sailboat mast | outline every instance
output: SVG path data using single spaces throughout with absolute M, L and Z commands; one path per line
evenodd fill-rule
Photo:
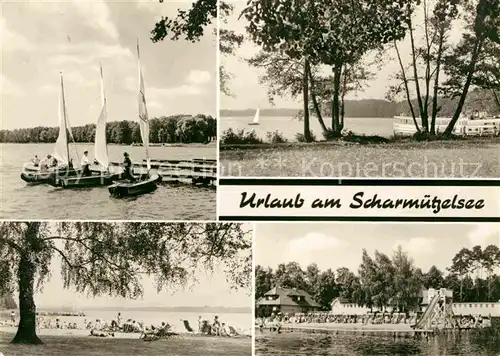
M 61 79 L 61 86 L 62 98 L 62 102 L 64 129 L 65 132 L 62 134 L 67 135 L 67 124 L 66 126 L 67 120 L 67 114 L 66 109 L 65 96 L 63 78 L 62 72 L 60 73 Z M 66 152 L 68 161 L 67 163 L 69 164 L 70 157 L 69 152 L 69 146 L 67 138 L 65 141 L 66 145 Z
M 145 147 L 146 155 L 147 166 L 148 170 L 151 168 L 148 150 L 149 142 L 149 124 L 148 115 L 145 96 L 144 81 L 142 75 L 140 60 L 139 41 L 137 37 L 137 47 L 138 69 L 138 78 L 139 94 L 138 99 L 139 121 L 143 146 Z
M 100 62 L 100 71 L 101 93 L 101 107 L 105 118 L 104 127 L 103 132 L 104 130 L 103 138 L 105 145 L 105 153 L 106 155 L 105 162 L 102 162 L 101 165 L 104 164 L 107 171 L 109 168 L 109 160 L 106 136 L 107 116 L 106 96 L 105 95 L 103 76 L 102 64 Z

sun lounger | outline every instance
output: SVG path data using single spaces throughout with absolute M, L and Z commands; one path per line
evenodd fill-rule
M 189 326 L 189 321 L 187 320 L 183 320 L 183 322 L 184 326 L 187 331 L 193 333 L 191 332 L 195 332 L 194 331 L 190 325 Z

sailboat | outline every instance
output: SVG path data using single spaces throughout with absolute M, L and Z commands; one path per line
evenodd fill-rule
M 145 150 L 147 166 L 148 171 L 146 175 L 142 175 L 135 177 L 134 181 L 127 180 L 119 181 L 109 187 L 108 189 L 111 195 L 117 197 L 134 196 L 154 191 L 157 187 L 156 182 L 160 181 L 161 177 L 157 174 L 150 174 L 151 168 L 151 162 L 149 156 L 149 122 L 145 96 L 144 82 L 141 69 L 139 50 L 139 42 L 137 42 L 138 70 L 139 91 L 138 98 L 139 123 L 142 142 Z
M 71 137 L 72 137 L 71 129 L 68 122 L 65 99 L 63 76 L 61 72 L 60 77 L 61 92 L 60 90 L 58 109 L 59 121 L 59 134 L 54 147 L 54 151 L 52 155 L 56 160 L 58 166 L 52 167 L 36 167 L 28 165 L 24 167 L 24 171 L 21 175 L 21 179 L 29 183 L 51 183 L 62 177 L 74 176 L 78 173 L 72 166 L 69 153 L 68 130 Z
M 106 99 L 104 89 L 102 66 L 100 66 L 101 98 L 101 110 L 96 124 L 95 143 L 94 156 L 99 165 L 100 170 L 92 170 L 91 175 L 87 176 L 84 176 L 82 170 L 78 176 L 69 177 L 65 177 L 57 181 L 56 185 L 66 188 L 91 187 L 96 186 L 106 186 L 111 184 L 116 180 L 120 179 L 121 174 L 117 173 L 111 173 L 109 170 L 109 160 L 107 148 L 106 133 L 107 110 Z
M 248 123 L 248 125 L 259 125 L 260 123 L 259 124 L 260 114 L 260 110 L 259 108 L 257 109 L 252 122 Z

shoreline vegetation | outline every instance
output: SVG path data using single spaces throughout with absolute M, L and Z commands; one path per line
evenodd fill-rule
M 194 116 L 190 115 L 180 115 L 166 116 L 150 119 L 150 146 L 166 144 L 206 144 L 214 141 L 217 135 L 217 128 L 216 119 L 209 115 L 198 114 Z M 55 143 L 59 132 L 59 127 L 40 127 L 27 128 L 10 130 L 0 130 L 0 143 Z M 109 144 L 133 145 L 142 142 L 140 134 L 139 122 L 125 121 L 118 121 L 108 122 L 106 126 L 106 139 Z M 68 141 L 72 143 L 93 143 L 95 138 L 96 124 L 86 124 L 88 125 L 72 127 L 71 131 L 68 135 Z
M 434 147 L 436 148 L 446 146 L 454 148 L 459 146 L 476 145 L 482 145 L 490 143 L 500 143 L 500 137 L 496 136 L 470 137 L 448 136 L 436 136 L 430 140 L 427 139 L 420 141 L 418 135 L 413 137 L 409 136 L 404 137 L 398 136 L 384 137 L 376 135 L 371 135 L 357 134 L 350 131 L 346 131 L 343 136 L 335 139 L 316 140 L 313 133 L 314 140 L 311 142 L 305 142 L 301 133 L 297 133 L 294 140 L 289 140 L 278 130 L 271 132 L 267 132 L 265 138 L 259 137 L 255 130 L 247 131 L 243 129 L 235 131 L 230 128 L 221 133 L 220 146 L 220 151 L 240 149 L 253 149 L 307 147 L 318 146 L 339 146 L 362 145 L 396 145 L 405 146 L 410 148 L 429 147 Z
M 500 159 L 498 155 L 500 148 L 500 137 L 485 136 L 481 137 L 435 137 L 431 140 L 426 138 L 420 141 L 412 137 L 388 137 L 360 135 L 349 133 L 337 139 L 311 142 L 304 142 L 302 134 L 298 133 L 295 141 L 289 141 L 278 131 L 268 133 L 264 140 L 253 131 L 247 133 L 243 130 L 235 131 L 229 129 L 223 132 L 219 141 L 221 172 L 222 176 L 329 177 L 371 177 L 448 178 L 495 178 L 500 176 Z

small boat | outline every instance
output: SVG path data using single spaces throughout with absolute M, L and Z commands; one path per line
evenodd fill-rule
M 139 122 L 142 144 L 145 148 L 147 167 L 147 175 L 139 175 L 138 179 L 121 181 L 117 182 L 109 187 L 107 188 L 112 196 L 117 197 L 135 196 L 151 192 L 157 189 L 157 184 L 162 178 L 157 174 L 151 174 L 151 163 L 148 152 L 149 144 L 149 122 L 145 96 L 144 82 L 141 69 L 139 53 L 139 44 L 137 41 L 138 68 L 139 84 L 138 102 Z
M 31 184 L 53 184 L 58 178 L 65 177 L 69 177 L 77 175 L 79 172 L 73 168 L 68 167 L 58 167 L 46 170 L 46 171 L 38 169 L 39 170 L 29 170 L 25 169 L 25 171 L 21 173 L 20 177 L 24 181 Z
M 58 167 L 48 167 L 45 169 L 39 166 L 35 166 L 29 163 L 24 165 L 21 175 L 21 179 L 28 183 L 47 184 L 51 184 L 59 178 L 64 177 L 74 176 L 78 174 L 78 170 L 77 170 L 71 166 L 69 151 L 68 134 L 74 141 L 68 120 L 67 115 L 63 80 L 63 76 L 61 72 L 60 79 L 61 89 L 59 97 L 59 109 L 58 113 L 59 117 L 59 134 L 54 147 L 54 151 L 52 155 L 58 162 Z
M 120 198 L 130 196 L 135 196 L 155 191 L 157 188 L 157 183 L 161 181 L 161 177 L 157 174 L 148 175 L 143 176 L 139 177 L 136 181 L 130 182 L 132 181 L 126 180 L 118 181 L 108 187 L 110 194 L 115 197 Z
M 260 123 L 259 124 L 260 114 L 260 109 L 257 109 L 252 122 L 248 123 L 248 125 L 259 125 Z
M 54 181 L 52 185 L 60 186 L 64 188 L 82 188 L 100 186 L 108 186 L 113 183 L 113 182 L 122 178 L 121 173 L 115 172 L 110 172 L 109 167 L 109 160 L 107 148 L 106 132 L 107 112 L 106 98 L 105 96 L 102 69 L 102 65 L 100 69 L 101 95 L 101 110 L 96 124 L 95 143 L 95 147 L 94 152 L 96 161 L 99 165 L 100 170 L 93 170 L 90 175 L 83 175 L 83 171 L 80 171 L 78 175 L 74 176 L 68 176 Z

